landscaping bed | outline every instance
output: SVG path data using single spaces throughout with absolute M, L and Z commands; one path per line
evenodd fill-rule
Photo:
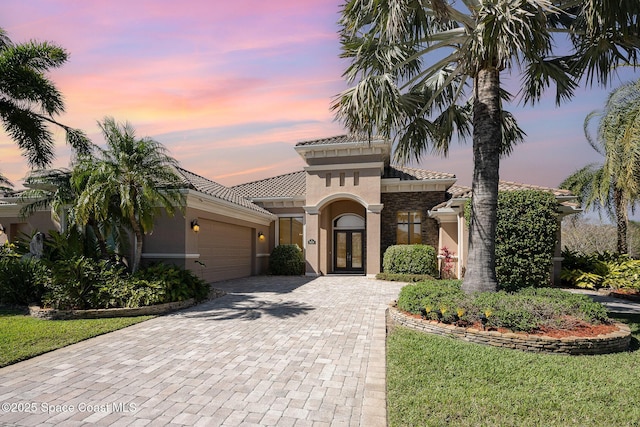
M 35 305 L 28 306 L 30 316 L 41 319 L 52 320 L 91 319 L 125 317 L 148 316 L 160 315 L 190 307 L 198 303 L 195 299 L 191 298 L 187 300 L 146 306 L 126 308 L 93 309 L 81 310 L 58 310 L 50 308 L 45 308 Z M 212 288 L 209 294 L 209 299 L 214 299 L 226 295 L 226 292 Z
M 401 291 L 396 305 L 389 308 L 391 322 L 433 334 L 450 336 L 475 343 L 540 352 L 572 354 L 599 354 L 622 351 L 628 348 L 632 335 L 628 328 L 609 319 L 605 307 L 584 295 L 578 295 L 557 289 L 543 288 L 525 288 L 515 292 L 476 293 L 472 295 L 465 294 L 460 288 L 460 281 L 433 280 L 405 286 Z
M 388 308 L 388 328 L 399 325 L 415 330 L 431 334 L 454 338 L 472 343 L 520 350 L 532 352 L 577 355 L 589 355 L 613 353 L 627 350 L 631 341 L 631 332 L 628 326 L 620 323 L 612 323 L 596 325 L 589 325 L 582 321 L 576 321 L 575 327 L 566 329 L 552 328 L 541 328 L 528 333 L 497 327 L 484 328 L 480 322 L 467 326 L 459 326 L 432 320 L 425 320 L 420 316 L 401 311 L 395 305 Z

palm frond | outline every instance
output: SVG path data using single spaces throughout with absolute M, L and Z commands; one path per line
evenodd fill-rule
M 16 141 L 18 146 L 28 161 L 31 166 L 43 168 L 49 165 L 54 157 L 54 144 L 52 132 L 47 128 L 46 123 L 41 116 L 19 106 L 14 102 L 4 97 L 0 97 L 0 118 L 6 131 L 12 139 Z

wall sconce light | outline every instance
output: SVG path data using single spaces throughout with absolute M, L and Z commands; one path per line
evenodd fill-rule
M 258 232 L 258 238 L 260 241 L 264 241 L 265 240 L 265 236 L 262 232 Z
M 4 234 L 5 230 L 5 229 L 1 223 L 0 225 L 0 235 Z
M 191 221 L 191 227 L 194 232 L 199 232 L 200 228 L 200 227 L 196 218 L 195 220 Z

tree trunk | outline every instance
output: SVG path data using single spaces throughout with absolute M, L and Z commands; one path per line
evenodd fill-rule
M 139 269 L 143 244 L 143 238 L 142 231 L 140 225 L 133 214 L 130 218 L 131 227 L 134 233 L 135 239 L 135 250 L 133 263 L 132 268 L 132 273 L 135 273 Z
M 108 259 L 109 255 L 107 246 L 106 241 L 99 228 L 99 224 L 95 220 L 94 218 L 90 217 L 87 223 L 92 229 L 96 238 L 100 252 L 100 257 L 103 259 Z
M 499 174 L 501 131 L 501 111 L 499 70 L 493 68 L 480 70 L 474 81 L 473 135 L 474 170 L 472 186 L 471 213 L 467 266 L 462 288 L 467 293 L 479 291 L 497 291 L 498 287 L 495 270 L 495 239 Z
M 628 254 L 628 243 L 627 236 L 628 220 L 627 205 L 622 191 L 614 187 L 614 198 L 617 233 L 617 252 L 620 254 Z

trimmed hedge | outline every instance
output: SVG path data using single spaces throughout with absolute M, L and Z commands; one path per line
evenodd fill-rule
M 269 268 L 272 275 L 301 275 L 304 273 L 305 263 L 302 251 L 296 244 L 286 244 L 275 247 L 270 255 L 269 264 Z
M 554 195 L 545 191 L 524 190 L 520 191 L 504 191 L 499 193 L 496 230 L 496 276 L 501 290 L 512 291 L 527 287 L 538 287 L 547 286 L 550 282 L 550 271 L 552 264 L 552 259 L 555 249 L 558 226 L 557 215 L 557 202 Z M 470 203 L 466 204 L 465 215 L 469 225 Z
M 387 248 L 384 254 L 383 261 L 383 268 L 385 273 L 396 274 L 425 275 L 436 276 L 438 272 L 437 265 L 437 255 L 436 251 L 433 247 L 426 245 L 395 245 Z

